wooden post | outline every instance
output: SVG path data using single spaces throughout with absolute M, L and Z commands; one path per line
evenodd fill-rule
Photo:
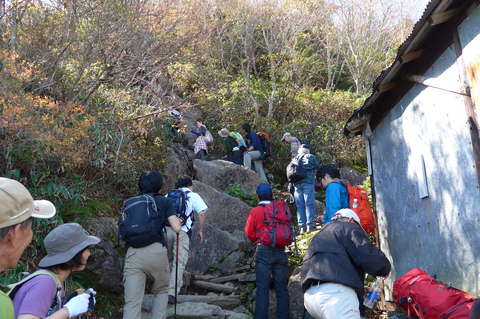
M 464 102 L 468 120 L 471 139 L 475 163 L 475 167 L 477 175 L 477 187 L 480 188 L 480 136 L 478 126 L 478 122 L 474 103 L 470 95 L 470 87 L 467 76 L 465 64 L 463 58 L 462 48 L 457 28 L 453 34 L 453 40 L 457 57 L 457 62 L 459 69 L 460 77 L 462 81 L 465 85 L 468 96 L 464 96 Z

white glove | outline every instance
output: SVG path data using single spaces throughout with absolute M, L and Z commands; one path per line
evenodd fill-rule
M 97 293 L 96 292 L 93 288 L 90 288 L 86 290 L 87 293 L 93 296 L 96 296 Z
M 64 307 L 68 310 L 69 314 L 69 318 L 75 317 L 87 312 L 88 311 L 90 294 L 86 293 L 83 293 L 71 299 L 67 303 Z

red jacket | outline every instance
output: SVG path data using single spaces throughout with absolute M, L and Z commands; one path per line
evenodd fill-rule
M 245 226 L 245 232 L 248 237 L 251 241 L 255 243 L 259 243 L 259 238 L 257 238 L 258 232 L 259 231 L 266 227 L 264 220 L 264 206 L 258 206 L 250 210 Z M 267 202 L 262 202 L 265 203 Z

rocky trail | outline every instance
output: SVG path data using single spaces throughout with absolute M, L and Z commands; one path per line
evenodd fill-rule
M 198 242 L 195 226 L 190 244 L 190 253 L 184 276 L 184 285 L 178 298 L 177 318 L 221 318 L 244 319 L 251 318 L 254 307 L 255 271 L 251 264 L 254 248 L 244 234 L 244 227 L 247 215 L 251 208 L 245 201 L 228 194 L 229 185 L 234 185 L 244 193 L 254 198 L 255 189 L 261 181 L 255 172 L 242 166 L 221 160 L 202 161 L 195 159 L 192 150 L 194 139 L 187 135 L 184 140 L 169 147 L 169 156 L 164 173 L 166 177 L 165 189 L 171 189 L 178 178 L 184 175 L 194 176 L 193 191 L 199 193 L 209 207 L 208 211 L 203 242 Z M 102 288 L 117 294 L 122 294 L 122 286 L 118 279 L 122 277 L 123 254 L 115 248 L 117 232 L 116 218 L 103 217 L 94 219 L 86 228 L 94 234 L 105 239 L 95 253 L 91 269 L 101 279 L 98 283 Z M 291 319 L 303 318 L 303 294 L 300 284 L 299 269 L 293 269 L 288 285 L 290 296 Z M 364 179 L 363 175 L 352 169 L 341 169 L 342 177 L 356 184 L 361 184 Z M 142 308 L 142 319 L 151 319 L 152 297 L 147 289 Z M 183 120 L 188 129 L 193 128 L 195 121 L 200 115 L 192 111 L 184 115 Z M 275 318 L 275 293 L 272 289 L 270 295 L 271 318 Z M 322 215 L 324 208 L 323 204 L 317 200 L 317 215 Z M 168 318 L 173 318 L 173 305 L 169 305 Z

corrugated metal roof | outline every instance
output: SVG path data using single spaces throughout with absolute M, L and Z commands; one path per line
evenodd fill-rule
M 475 2 L 474 0 L 431 0 L 426 7 L 421 17 L 414 26 L 411 32 L 404 42 L 400 45 L 393 63 L 382 71 L 372 84 L 372 94 L 369 96 L 361 107 L 355 110 L 345 126 L 344 131 L 345 135 L 356 135 L 360 134 L 359 128 L 364 127 L 368 119 L 368 115 L 374 113 L 378 106 L 376 103 L 381 94 L 378 89 L 380 85 L 389 82 L 402 71 L 402 66 L 400 62 L 401 57 L 420 48 L 424 42 L 429 41 L 421 38 L 425 32 L 429 32 L 433 28 L 430 24 L 430 19 L 434 13 L 438 13 L 453 7 L 466 7 L 467 4 Z M 348 128 L 350 127 L 354 128 L 353 131 Z

